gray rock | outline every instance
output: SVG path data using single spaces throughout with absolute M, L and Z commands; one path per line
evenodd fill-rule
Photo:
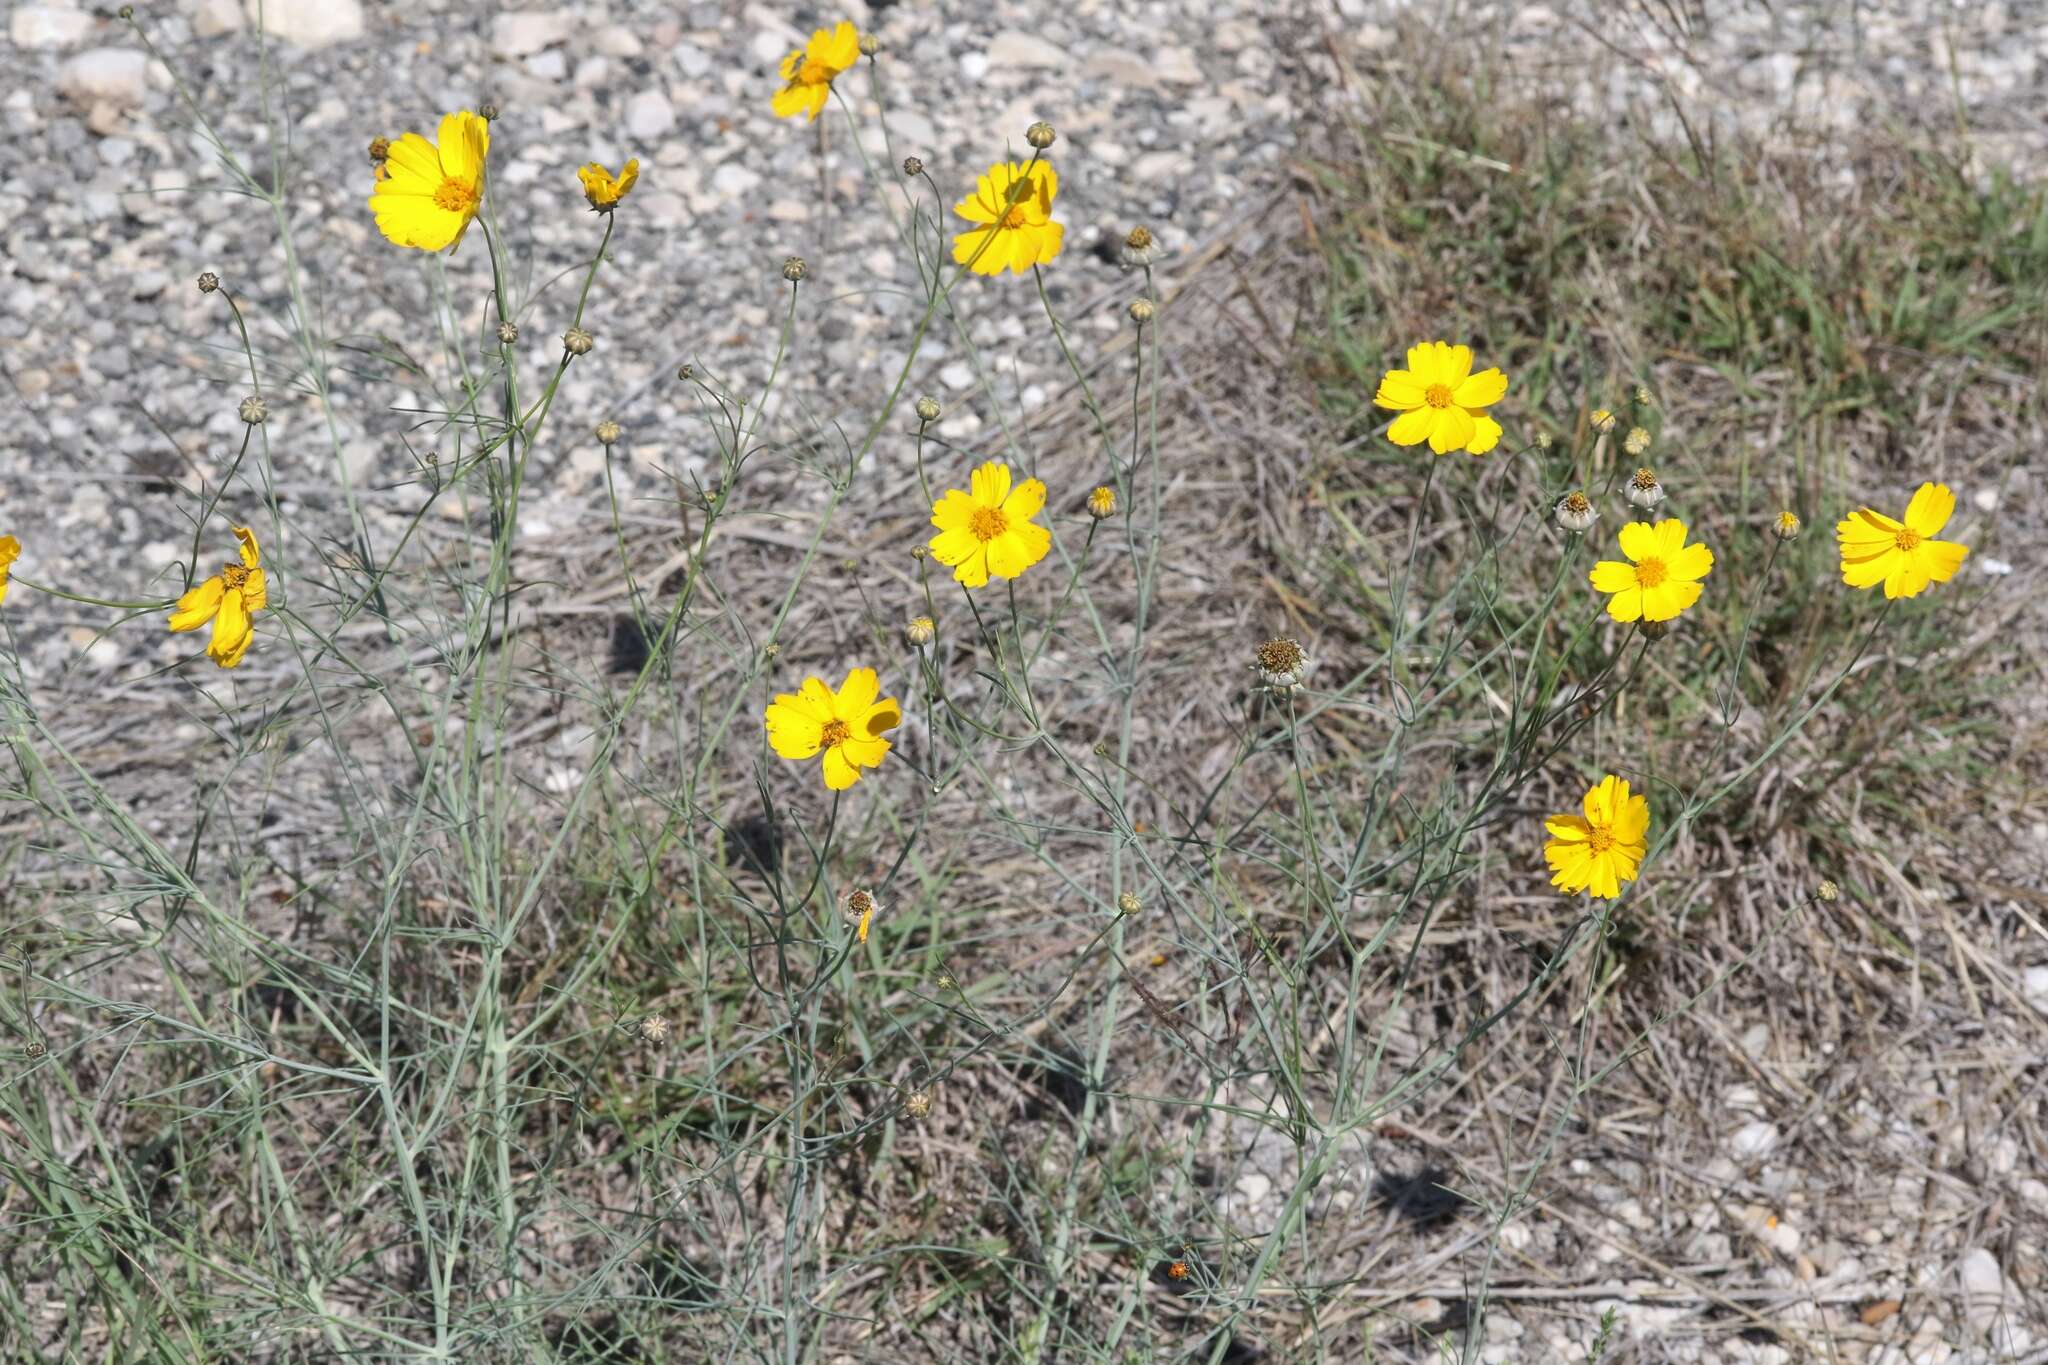
M 998 33 L 986 50 L 987 61 L 992 69 L 1059 69 L 1068 66 L 1071 60 L 1063 49 L 1034 34 L 1013 30 Z
M 56 83 L 59 93 L 80 104 L 91 105 L 105 104 L 118 108 L 132 108 L 141 106 L 147 89 L 147 62 L 144 53 L 134 49 L 101 47 L 88 50 L 67 60 L 57 74 Z
M 631 97 L 625 108 L 625 123 L 630 135 L 642 142 L 648 142 L 667 134 L 675 126 L 675 113 L 667 98 L 660 91 L 644 90 Z
M 258 21 L 259 9 L 262 26 L 270 35 L 300 48 L 315 49 L 361 37 L 366 29 L 361 0 L 245 0 L 244 12 L 252 26 Z
M 49 6 L 30 5 L 15 9 L 9 22 L 9 34 L 13 43 L 22 49 L 56 48 L 75 46 L 91 34 L 94 24 L 93 16 L 80 11 Z
M 192 20 L 194 35 L 203 38 L 212 38 L 239 31 L 244 25 L 244 17 L 239 0 L 199 0 Z
M 566 41 L 575 22 L 571 15 L 559 12 L 523 12 L 500 15 L 493 23 L 491 45 L 493 51 L 502 56 L 515 58 L 529 56 Z

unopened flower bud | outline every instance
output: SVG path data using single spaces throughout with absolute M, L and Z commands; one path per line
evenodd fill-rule
M 659 1045 L 666 1041 L 670 1033 L 670 1023 L 664 1016 L 657 1014 L 645 1017 L 638 1022 L 635 1031 L 642 1040 L 650 1044 Z
M 220 278 L 216 273 L 209 271 L 198 275 L 197 284 L 199 290 L 203 295 L 218 291 L 221 286 Z
M 261 424 L 267 419 L 267 406 L 261 398 L 256 396 L 249 396 L 242 400 L 238 409 L 238 415 L 244 423 L 252 426 Z
M 477 114 L 487 122 L 495 122 L 499 117 L 500 112 L 498 106 L 493 102 L 485 102 L 478 107 Z
M 786 259 L 782 267 L 782 274 L 785 279 L 793 284 L 801 281 L 806 278 L 808 271 L 807 263 L 801 257 L 791 256 Z
M 1142 328 L 1151 321 L 1155 311 L 1154 306 L 1149 299 L 1141 298 L 1135 300 L 1129 305 L 1128 313 L 1133 322 Z
M 1840 898 L 1840 888 L 1832 879 L 1822 879 L 1816 888 L 1815 894 L 1817 899 L 1825 903 L 1834 903 Z
M 575 356 L 581 356 L 590 353 L 594 347 L 594 336 L 579 326 L 572 326 L 563 336 L 562 340 L 566 353 Z
M 1090 516 L 1096 520 L 1105 520 L 1113 516 L 1116 510 L 1116 495 L 1114 489 L 1108 486 L 1098 486 L 1089 495 L 1087 501 L 1087 509 Z
M 923 1120 L 930 1115 L 933 1104 L 932 1097 L 928 1089 L 919 1089 L 908 1094 L 904 1101 L 904 1113 L 912 1119 Z
M 903 174 L 907 177 L 915 177 L 924 173 L 925 165 L 920 157 L 912 155 L 905 157 L 902 163 Z
M 1789 541 L 1794 539 L 1800 534 L 1801 522 L 1798 516 L 1788 510 L 1781 512 L 1773 523 L 1773 533 L 1779 541 Z
M 1054 144 L 1057 136 L 1055 129 L 1047 122 L 1041 120 L 1030 125 L 1026 132 L 1026 140 L 1034 149 L 1043 150 Z
M 1624 452 L 1633 457 L 1638 457 L 1647 452 L 1652 443 L 1652 437 L 1648 429 L 1638 426 L 1632 428 L 1625 437 L 1623 444 Z
M 1120 914 L 1124 916 L 1132 916 L 1138 914 L 1142 908 L 1142 901 L 1134 892 L 1126 891 L 1118 897 L 1118 909 Z
M 1614 414 L 1609 410 L 1603 408 L 1593 410 L 1589 416 L 1589 420 L 1595 431 L 1601 434 L 1610 433 L 1616 426 L 1617 420 Z
M 914 411 L 922 423 L 929 424 L 938 421 L 942 413 L 941 405 L 931 396 L 921 396 L 914 402 Z
M 1646 386 L 1638 385 L 1634 389 L 1633 393 L 1635 404 L 1640 407 L 1648 407 L 1652 405 L 1652 396 Z
M 501 344 L 510 345 L 516 342 L 520 333 L 516 324 L 508 320 L 498 324 L 496 334 Z
M 621 426 L 615 421 L 610 419 L 604 419 L 596 426 L 594 434 L 600 444 L 608 447 L 617 442 L 622 434 Z
M 683 382 L 690 382 L 694 377 L 694 366 L 686 363 L 678 367 L 677 380 Z
M 862 54 L 872 58 L 876 55 L 879 49 L 878 38 L 871 32 L 863 32 L 859 35 L 858 44 L 859 49 Z
M 918 616 L 905 624 L 904 633 L 907 642 L 914 647 L 922 647 L 931 643 L 935 637 L 935 624 L 931 618 L 924 616 Z
M 1662 639 L 1669 633 L 1670 627 L 1669 622 L 1644 619 L 1638 623 L 1639 630 L 1644 639 L 1654 641 Z

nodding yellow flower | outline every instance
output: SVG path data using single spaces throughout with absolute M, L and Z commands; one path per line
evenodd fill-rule
M 771 106 L 776 117 L 788 117 L 802 114 L 813 121 L 828 103 L 834 77 L 857 64 L 860 54 L 860 38 L 854 24 L 842 20 L 833 30 L 817 29 L 811 36 L 805 48 L 790 53 L 781 64 L 781 75 L 786 84 L 772 96 Z
M 1013 485 L 1008 465 L 990 460 L 972 472 L 969 491 L 949 489 L 933 507 L 931 523 L 940 532 L 928 542 L 932 557 L 954 569 L 955 580 L 970 588 L 985 586 L 991 575 L 1013 580 L 1049 553 L 1050 531 L 1030 520 L 1044 507 L 1046 486 L 1035 478 Z
M 1862 590 L 1882 583 L 1886 598 L 1913 597 L 1933 582 L 1948 582 L 1970 552 L 1962 544 L 1934 539 L 1952 517 L 1956 498 L 1947 486 L 1923 482 L 1910 500 L 1903 519 L 1896 521 L 1865 506 L 1837 524 L 1844 583 Z
M 1617 622 L 1660 622 L 1672 620 L 1698 600 L 1702 590 L 1700 581 L 1713 569 L 1714 555 L 1704 544 L 1686 544 L 1686 526 L 1676 518 L 1655 523 L 1631 522 L 1622 527 L 1617 538 L 1622 552 L 1632 562 L 1602 561 L 1594 566 L 1588 578 L 1594 590 L 1611 595 L 1607 610 Z
M 955 236 L 953 258 L 976 274 L 994 276 L 1008 269 L 1020 274 L 1054 259 L 1063 247 L 1064 226 L 1051 218 L 1053 201 L 1058 191 L 1058 177 L 1049 162 L 1037 160 L 1026 163 L 996 163 L 979 179 L 975 193 L 957 202 L 954 212 L 978 226 Z
M 600 163 L 589 163 L 578 169 L 578 176 L 592 210 L 598 212 L 611 212 L 635 185 L 638 173 L 638 162 L 636 157 L 625 162 L 617 177 L 612 176 Z
M 402 247 L 434 251 L 457 246 L 480 208 L 490 135 L 488 122 L 470 111 L 457 111 L 442 117 L 436 143 L 412 131 L 390 144 L 369 204 L 384 237 Z
M 1404 448 L 1427 442 L 1436 455 L 1461 450 L 1479 456 L 1494 448 L 1503 433 L 1500 424 L 1482 410 L 1503 398 L 1508 381 L 1498 367 L 1472 374 L 1473 353 L 1469 347 L 1439 341 L 1415 344 L 1407 351 L 1408 368 L 1387 371 L 1373 400 L 1379 407 L 1402 412 L 1389 427 L 1388 438 Z
M 20 555 L 21 547 L 17 537 L 10 535 L 0 535 L 0 603 L 4 603 L 10 585 L 11 567 Z
M 878 768 L 892 745 L 880 732 L 895 728 L 901 721 L 901 706 L 895 698 L 879 699 L 879 683 L 873 668 L 852 668 L 836 692 L 815 676 L 806 678 L 797 694 L 778 694 L 763 715 L 770 745 L 780 757 L 805 761 L 823 752 L 823 774 L 826 787 L 836 791 L 849 788 L 861 779 L 861 768 Z
M 248 527 L 233 527 L 233 533 L 239 543 L 240 563 L 224 565 L 218 573 L 180 596 L 167 624 L 173 632 L 190 632 L 212 621 L 213 629 L 206 654 L 222 669 L 238 666 L 253 639 L 252 614 L 267 607 L 267 585 L 264 571 L 259 567 L 260 551 L 254 534 Z
M 1628 782 L 1611 774 L 1587 791 L 1582 802 L 1582 815 L 1552 815 L 1544 821 L 1551 838 L 1545 845 L 1545 858 L 1553 872 L 1552 885 L 1572 894 L 1586 892 L 1597 898 L 1614 899 L 1620 895 L 1620 884 L 1635 880 L 1646 849 L 1646 835 L 1651 817 L 1645 797 L 1631 794 Z

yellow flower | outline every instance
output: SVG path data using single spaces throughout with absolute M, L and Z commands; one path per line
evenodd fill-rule
M 955 212 L 970 222 L 983 225 L 955 236 L 953 259 L 980 275 L 996 276 L 1006 269 L 1021 273 L 1054 259 L 1062 249 L 1064 226 L 1051 218 L 1052 204 L 1058 190 L 1058 178 L 1050 163 L 1041 161 L 996 163 L 978 181 L 976 192 L 956 203 Z
M 0 603 L 4 603 L 10 584 L 11 567 L 20 555 L 20 544 L 16 536 L 10 535 L 0 535 Z
M 1704 544 L 1686 544 L 1686 526 L 1678 519 L 1665 519 L 1654 524 L 1631 522 L 1621 528 L 1618 538 L 1621 551 L 1632 562 L 1600 561 L 1592 570 L 1588 578 L 1595 591 L 1611 594 L 1607 612 L 1618 622 L 1669 622 L 1697 600 L 1702 590 L 1700 582 L 1713 568 L 1714 556 Z
M 969 587 L 985 586 L 991 575 L 1013 580 L 1049 553 L 1050 532 L 1030 519 L 1043 508 L 1047 488 L 1038 479 L 1027 479 L 1013 488 L 1009 466 L 991 460 L 972 472 L 969 492 L 950 488 L 933 507 L 931 523 L 940 532 L 929 541 L 930 552 L 940 563 L 954 568 L 955 580 Z
M 633 187 L 637 180 L 638 158 L 627 161 L 615 179 L 601 164 L 591 163 L 579 168 L 578 175 L 587 198 L 593 211 L 611 211 Z
M 1923 482 L 1913 496 L 1900 522 L 1865 507 L 1837 524 L 1844 583 L 1860 589 L 1883 583 L 1886 598 L 1915 597 L 1932 582 L 1949 582 L 1969 552 L 1962 544 L 1932 539 L 1947 524 L 1955 508 L 1954 494 L 1944 485 Z
M 827 104 L 834 78 L 857 63 L 860 55 L 859 34 L 851 22 L 841 21 L 834 30 L 816 29 L 804 49 L 790 53 L 781 64 L 781 75 L 787 84 L 772 97 L 772 110 L 777 117 L 790 117 L 801 113 L 813 121 Z
M 397 246 L 433 251 L 457 245 L 479 209 L 489 142 L 489 124 L 469 111 L 456 111 L 440 120 L 438 145 L 411 131 L 391 143 L 369 204 L 381 232 Z
M 1584 794 L 1582 815 L 1556 815 L 1546 818 L 1545 828 L 1552 837 L 1545 845 L 1545 857 L 1553 872 L 1552 885 L 1570 893 L 1588 892 L 1595 897 L 1614 900 L 1620 893 L 1620 883 L 1634 881 L 1646 850 L 1645 836 L 1651 819 L 1645 797 L 1631 796 L 1628 782 L 1610 774 Z
M 1503 433 L 1499 423 L 1482 411 L 1504 397 L 1508 380 L 1497 367 L 1471 374 L 1473 354 L 1469 347 L 1438 341 L 1411 346 L 1407 352 L 1408 368 L 1387 371 L 1374 398 L 1377 406 L 1402 412 L 1386 433 L 1396 445 L 1412 446 L 1427 442 L 1438 455 L 1461 449 L 1477 456 L 1494 448 Z
M 763 715 L 770 745 L 780 757 L 804 761 L 824 751 L 823 773 L 826 786 L 834 791 L 847 789 L 860 780 L 860 769 L 879 767 L 892 744 L 879 733 L 898 726 L 902 709 L 895 698 L 877 700 L 880 686 L 872 668 L 852 668 L 836 693 L 817 677 L 807 677 L 797 694 L 778 694 Z
M 253 638 L 252 614 L 267 607 L 267 586 L 256 539 L 248 527 L 236 527 L 232 530 L 239 543 L 240 563 L 224 565 L 218 573 L 179 597 L 168 624 L 173 632 L 191 631 L 213 621 L 213 629 L 207 652 L 219 667 L 232 668 L 240 662 Z

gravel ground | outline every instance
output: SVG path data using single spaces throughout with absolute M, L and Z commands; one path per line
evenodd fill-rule
M 269 78 L 289 115 L 289 215 L 302 277 L 318 294 L 335 425 L 331 437 L 291 340 L 289 272 L 268 207 L 235 194 L 158 67 L 119 20 L 63 5 L 16 6 L 0 61 L 0 366 L 13 406 L 0 456 L 0 528 L 23 539 L 22 575 L 118 598 L 165 595 L 191 545 L 192 487 L 222 475 L 242 434 L 235 407 L 248 388 L 224 309 L 191 282 L 213 269 L 246 301 L 272 393 L 268 437 L 288 538 L 278 557 L 324 553 L 345 525 L 335 451 L 375 537 L 396 537 L 433 434 L 397 414 L 428 395 L 395 395 L 363 349 L 435 350 L 434 263 L 383 243 L 368 216 L 366 144 L 487 98 L 501 106 L 492 157 L 513 253 L 539 282 L 579 266 L 598 238 L 573 176 L 582 161 L 643 160 L 590 320 L 599 348 L 566 383 L 524 528 L 537 555 L 562 561 L 565 598 L 602 592 L 578 567 L 606 508 L 603 458 L 585 433 L 606 416 L 626 427 L 619 494 L 635 506 L 704 466 L 673 371 L 685 359 L 741 382 L 766 374 L 786 296 L 781 260 L 802 254 L 812 267 L 785 410 L 823 424 L 863 422 L 901 364 L 914 314 L 913 273 L 882 221 L 843 120 L 780 122 L 766 107 L 777 63 L 811 25 L 845 14 L 880 37 L 890 143 L 869 148 L 883 172 L 916 151 L 951 197 L 1038 117 L 1056 123 L 1068 248 L 1049 284 L 1085 362 L 1118 340 L 1129 284 L 1105 249 L 1142 221 L 1165 241 L 1164 282 L 1265 210 L 1339 62 L 1366 81 L 1399 81 L 1403 50 L 1431 21 L 1406 5 L 1340 0 L 1328 5 L 855 3 L 830 13 L 725 4 L 594 4 L 512 13 L 429 0 L 398 6 L 300 0 L 270 6 Z M 1940 1074 L 1912 1069 L 1895 1095 L 1834 1102 L 1826 1047 L 1761 1024 L 1732 1038 L 1701 1108 L 1718 1149 L 1676 1178 L 1661 1157 L 1574 1164 L 1580 1222 L 1533 1216 L 1503 1234 L 1514 1263 L 1611 1295 L 1629 1339 L 1675 1360 L 1804 1358 L 1780 1339 L 1687 1335 L 1700 1268 L 1756 1256 L 1779 1293 L 1741 1301 L 1778 1319 L 1789 1301 L 1830 1358 L 1916 1365 L 2040 1358 L 2043 1229 L 2048 1220 L 2039 1149 L 1996 1129 L 1996 1113 L 1951 1109 Z M 1465 5 L 1432 21 L 1506 80 L 1579 110 L 1705 137 L 1756 134 L 1824 157 L 1859 125 L 1966 122 L 1981 165 L 2036 165 L 2048 137 L 2048 5 L 1903 3 Z M 227 144 L 253 165 L 266 165 L 263 51 L 232 0 L 137 6 L 141 21 Z M 31 675 L 101 696 L 184 689 L 159 671 L 199 649 L 146 623 L 99 637 L 104 614 L 18 591 L 4 619 Z M 1005 358 L 995 387 L 1027 415 L 1063 397 L 1059 357 L 1035 337 L 1031 284 L 1009 278 L 965 295 L 961 323 Z M 1842 1189 L 1842 1171 L 1804 1164 L 1818 1147 L 1766 1119 L 1759 1090 L 1794 1097 L 1887 1172 L 1862 1206 L 1808 1202 L 1802 1189 Z M 970 443 L 982 424 L 965 347 L 942 335 L 927 343 L 910 385 L 949 402 L 945 436 Z M 1491 1325 L 1487 1360 L 1577 1360 L 1583 1340 L 1544 1337 L 1508 1293 Z M 1293 1173 L 1252 1131 L 1231 1211 L 1254 1223 Z M 551 363 L 570 299 L 557 284 L 522 320 L 533 369 Z M 446 263 L 448 287 L 471 308 L 490 281 L 480 241 Z M 1971 1065 L 2010 1068 L 2024 1091 L 2023 1037 L 1988 1040 Z M 1398 1314 L 1426 1326 L 1464 1290 L 1446 1278 L 1443 1301 L 1409 1300 Z M 244 487 L 223 503 L 233 520 L 258 520 L 261 503 Z M 843 83 L 874 129 L 866 71 Z M 1403 1135 L 1423 1171 L 1438 1150 L 1421 1130 Z M 2028 1008 L 2048 1014 L 2048 978 L 2029 977 Z

